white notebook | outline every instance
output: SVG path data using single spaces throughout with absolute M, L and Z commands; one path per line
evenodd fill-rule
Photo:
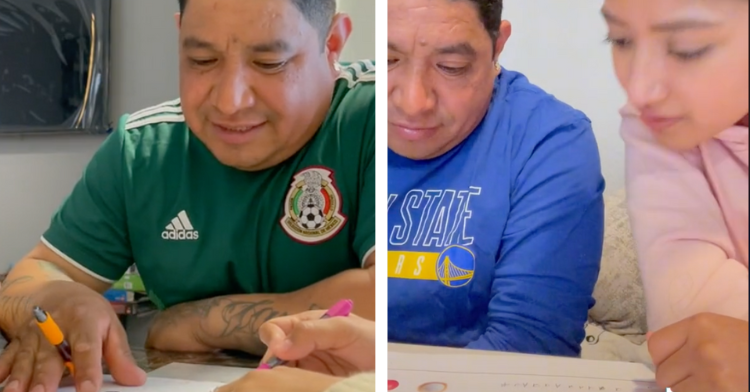
M 232 367 L 178 363 L 171 363 L 154 371 L 149 373 L 149 377 L 167 378 L 174 379 L 186 379 L 226 383 L 229 383 L 241 378 L 253 369 L 249 368 Z
M 607 361 L 598 361 L 545 356 L 519 355 L 505 356 L 501 355 L 471 354 L 469 349 L 466 354 L 426 354 L 389 352 L 388 390 L 395 392 L 531 392 L 576 391 L 621 392 L 666 392 L 657 387 L 654 381 L 654 373 L 646 366 L 641 364 Z

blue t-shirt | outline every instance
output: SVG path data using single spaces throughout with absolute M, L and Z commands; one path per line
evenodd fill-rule
M 589 118 L 533 85 L 520 73 L 504 70 L 496 80 L 492 100 L 487 113 L 475 131 L 460 144 L 442 156 L 427 161 L 413 161 L 388 150 L 388 325 L 389 341 L 395 342 L 570 356 L 579 356 L 588 311 L 594 304 L 592 293 L 599 271 L 603 237 L 603 191 L 605 186 L 596 142 Z

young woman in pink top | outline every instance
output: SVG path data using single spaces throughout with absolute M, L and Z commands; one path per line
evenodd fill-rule
M 602 11 L 608 26 L 616 75 L 627 93 L 629 104 L 622 110 L 623 120 L 621 132 L 626 144 L 627 186 L 630 212 L 646 295 L 650 330 L 649 349 L 657 369 L 657 383 L 676 392 L 748 391 L 748 71 L 748 0 L 605 0 Z

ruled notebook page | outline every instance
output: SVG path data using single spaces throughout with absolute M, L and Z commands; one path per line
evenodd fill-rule
M 641 364 L 607 361 L 598 361 L 556 357 L 524 355 L 505 356 L 501 355 L 472 354 L 468 349 L 466 354 L 426 354 L 389 352 L 388 390 L 396 392 L 540 392 L 567 391 L 634 392 L 665 392 L 656 386 L 653 372 L 646 366 Z

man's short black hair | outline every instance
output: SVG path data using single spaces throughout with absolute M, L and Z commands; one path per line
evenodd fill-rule
M 312 26 L 316 28 L 321 36 L 321 40 L 326 40 L 329 29 L 336 11 L 336 0 L 289 0 L 300 12 Z M 183 13 L 189 0 L 179 0 L 180 13 Z
M 500 25 L 502 20 L 503 0 L 465 0 L 471 2 L 476 8 L 480 18 L 486 30 L 492 39 L 493 47 L 498 37 Z

